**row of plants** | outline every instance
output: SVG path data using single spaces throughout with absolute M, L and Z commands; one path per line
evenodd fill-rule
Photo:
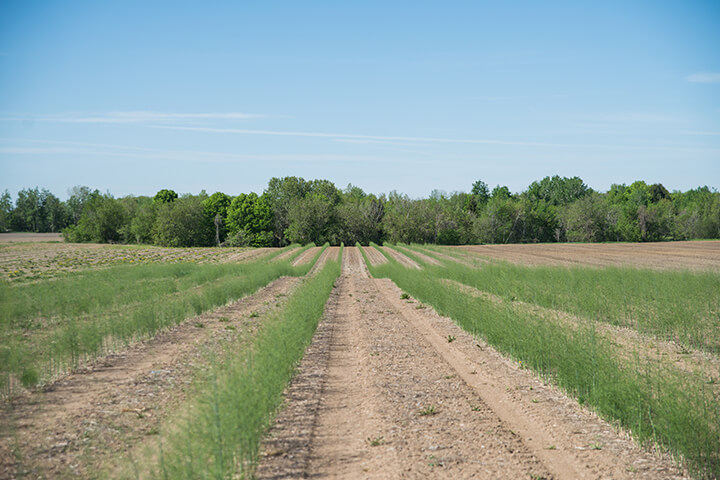
M 211 363 L 210 371 L 196 381 L 195 393 L 177 417 L 168 420 L 161 428 L 157 445 L 139 458 L 134 458 L 128 467 L 137 477 L 166 479 L 251 478 L 257 466 L 261 439 L 281 405 L 284 391 L 313 336 L 340 271 L 341 248 L 338 259 L 328 260 L 322 269 L 303 280 L 282 309 L 264 320 L 255 338 L 248 344 L 241 346 L 230 344 Z
M 634 329 L 666 341 L 673 341 L 689 348 L 700 349 L 710 353 L 720 354 L 720 331 L 717 327 L 720 314 L 720 275 L 712 272 L 678 271 L 661 271 L 628 267 L 611 267 L 597 268 L 579 267 L 527 266 L 501 262 L 490 262 L 479 268 L 470 268 L 458 262 L 448 262 L 443 268 L 433 270 L 433 265 L 428 265 L 432 273 L 508 299 L 513 299 L 571 313 L 588 319 Z M 412 245 L 412 249 L 425 253 L 441 252 L 446 255 L 459 255 L 454 250 L 440 247 Z
M 280 260 L 273 260 L 285 250 L 279 250 L 278 254 L 252 262 L 233 264 L 155 264 L 113 267 L 70 273 L 58 278 L 26 284 L 0 283 L 0 378 L 0 386 L 5 395 L 10 395 L 18 384 L 28 387 L 47 381 L 57 375 L 76 367 L 84 361 L 104 355 L 122 345 L 151 337 L 160 330 L 176 324 L 189 317 L 217 307 L 251 293 L 281 276 L 288 275 L 298 276 L 307 274 L 311 264 L 292 266 L 292 261 L 309 246 L 295 249 L 294 254 Z
M 584 272 L 562 269 L 542 268 L 537 274 L 505 264 L 490 264 L 478 269 L 452 262 L 442 266 L 433 266 L 408 252 L 413 259 L 425 267 L 421 270 L 405 268 L 385 252 L 388 263 L 374 267 L 365 259 L 373 276 L 390 278 L 401 288 L 422 302 L 433 306 L 439 313 L 450 317 L 468 332 L 482 338 L 497 349 L 536 371 L 548 380 L 556 383 L 584 404 L 588 404 L 603 416 L 630 430 L 640 442 L 652 442 L 678 455 L 698 477 L 717 478 L 720 473 L 720 400 L 705 378 L 683 372 L 671 365 L 660 365 L 616 355 L 614 346 L 598 333 L 592 317 L 577 329 L 569 329 L 561 324 L 550 322 L 541 313 L 514 308 L 514 299 L 524 298 L 528 302 L 559 308 L 567 307 L 578 309 L 590 300 L 569 301 L 564 274 L 573 279 L 573 292 L 580 298 L 589 298 L 608 283 L 620 281 L 618 276 L 632 274 L 624 271 L 596 269 Z M 642 279 L 626 276 L 627 297 L 609 297 L 599 302 L 599 308 L 609 307 L 613 300 L 631 310 L 642 302 L 657 303 L 650 297 L 635 293 L 628 282 Z M 448 279 L 501 295 L 508 301 L 498 302 L 457 289 Z M 655 298 L 672 295 L 666 288 L 685 288 L 672 283 L 651 283 Z M 605 315 L 606 320 L 617 323 L 611 318 L 624 315 L 614 305 Z M 553 282 L 558 282 L 558 296 L 564 301 L 552 301 Z M 664 282 L 665 272 L 658 272 L 658 282 Z M 588 281 L 583 275 L 595 278 L 595 282 Z M 521 274 L 529 275 L 524 281 Z

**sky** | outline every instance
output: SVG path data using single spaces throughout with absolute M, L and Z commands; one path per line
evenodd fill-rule
M 14 197 L 23 188 L 43 187 L 65 200 L 69 188 L 82 184 L 117 196 L 153 194 L 164 187 L 184 194 L 221 191 L 231 195 L 264 190 L 270 177 L 326 178 L 342 189 L 351 183 L 370 193 L 401 192 L 418 199 L 434 191 L 469 191 L 476 179 L 517 192 L 548 175 L 579 176 L 593 189 L 607 191 L 611 184 L 644 181 L 683 191 L 705 185 L 720 189 L 720 1 L 605 1 L 601 2 L 425 1 L 318 2 L 314 1 L 125 1 L 121 2 L 0 0 L 0 191 L 9 190 Z

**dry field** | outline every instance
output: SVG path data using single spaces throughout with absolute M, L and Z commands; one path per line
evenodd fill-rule
M 633 244 L 629 243 L 609 244 L 522 244 L 500 245 L 480 245 L 453 247 L 455 249 L 489 259 L 502 260 L 525 265 L 556 265 L 571 266 L 575 265 L 602 266 L 616 265 L 660 269 L 686 269 L 720 271 L 720 241 L 694 241 Z
M 689 477 L 668 454 L 635 443 L 628 432 L 607 421 L 519 362 L 500 354 L 493 347 L 403 291 L 388 278 L 373 278 L 358 247 L 345 247 L 340 270 L 320 324 L 290 386 L 285 390 L 285 401 L 261 447 L 256 477 L 269 479 L 304 478 L 680 479 Z M 93 478 L 99 476 L 135 478 L 127 459 L 137 459 L 157 438 L 166 422 L 182 411 L 198 375 L 208 371 L 208 354 L 230 341 L 249 345 L 267 316 L 282 309 L 304 278 L 282 277 L 244 298 L 193 317 L 146 340 L 99 359 L 40 388 L 25 390 L 4 406 L 0 415 L 0 478 Z M 603 265 L 720 271 L 720 242 L 681 242 L 670 244 L 472 246 L 419 251 L 401 248 L 363 248 L 371 267 L 389 265 L 391 257 L 413 273 L 454 260 L 466 266 L 498 259 L 531 265 Z M 0 245 L 0 272 L 14 285 L 56 277 L 70 271 L 133 263 L 174 262 L 219 263 L 261 258 L 268 250 L 201 249 L 21 243 Z M 652 354 L 663 362 L 678 351 L 671 345 L 608 327 L 601 333 L 623 348 L 652 342 Z M 717 355 L 691 351 L 676 362 L 679 369 L 718 368 Z M 315 246 L 293 257 L 293 249 L 273 260 L 307 266 L 321 250 Z M 545 309 L 538 313 L 570 330 L 577 318 Z M 310 277 L 340 252 L 338 248 L 326 248 L 306 276 Z M 480 292 L 468 292 L 500 304 L 505 300 Z M 513 308 L 537 312 L 538 307 L 516 302 Z

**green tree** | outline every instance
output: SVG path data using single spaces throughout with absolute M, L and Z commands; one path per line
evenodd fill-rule
M 154 201 L 161 204 L 165 203 L 169 203 L 173 202 L 178 199 L 178 194 L 174 191 L 170 189 L 162 189 L 158 191 L 154 197 Z
M 63 230 L 63 235 L 66 241 L 75 242 L 114 243 L 120 242 L 123 237 L 122 232 L 128 220 L 128 215 L 121 202 L 113 197 L 109 193 L 104 195 L 92 196 L 86 203 L 79 221 L 77 225 L 72 225 Z
M 285 237 L 285 233 L 290 224 L 289 212 L 292 205 L 306 196 L 310 192 L 311 184 L 300 177 L 292 177 L 276 178 L 274 177 L 269 180 L 268 186 L 264 193 L 264 195 L 272 211 L 274 239 L 274 243 L 278 246 L 282 246 L 287 245 L 288 241 Z
M 203 196 L 185 196 L 172 201 L 157 205 L 157 213 L 153 229 L 153 242 L 158 245 L 172 247 L 195 247 L 212 245 L 213 234 L 206 217 L 203 205 Z
M 273 214 L 270 205 L 265 196 L 258 196 L 255 192 L 248 194 L 241 194 L 233 199 L 227 211 L 227 221 L 228 235 L 231 239 L 232 244 L 242 246 L 271 246 L 273 239 L 272 229 L 273 223 Z
M 11 224 L 13 212 L 12 198 L 8 190 L 5 190 L 3 194 L 0 197 L 0 232 L 6 232 L 11 228 Z
M 203 205 L 206 217 L 213 226 L 215 230 L 215 242 L 218 247 L 225 240 L 226 234 L 227 212 L 232 200 L 231 197 L 221 192 L 216 192 L 203 201 Z

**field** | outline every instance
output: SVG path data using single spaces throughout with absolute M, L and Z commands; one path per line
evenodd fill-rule
M 720 468 L 720 242 L 682 242 L 662 244 L 538 245 L 449 247 L 404 245 L 338 247 L 293 245 L 284 249 L 180 249 L 36 242 L 24 238 L 0 242 L 0 360 L 2 392 L 0 478 L 338 478 L 718 478 Z

